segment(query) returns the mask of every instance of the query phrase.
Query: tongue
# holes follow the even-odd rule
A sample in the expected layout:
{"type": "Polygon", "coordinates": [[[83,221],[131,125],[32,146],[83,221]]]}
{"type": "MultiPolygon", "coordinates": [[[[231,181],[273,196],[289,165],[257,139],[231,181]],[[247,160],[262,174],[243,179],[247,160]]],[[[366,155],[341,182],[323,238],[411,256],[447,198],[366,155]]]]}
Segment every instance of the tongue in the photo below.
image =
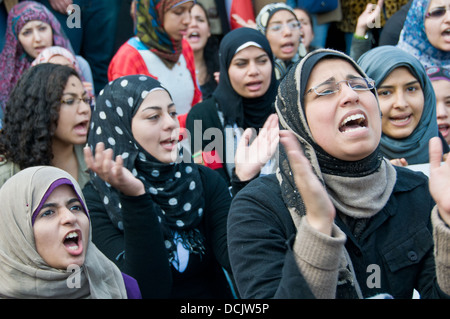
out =
{"type": "Polygon", "coordinates": [[[78,247],[78,240],[76,239],[69,239],[64,242],[64,245],[69,248],[72,247],[78,247]]]}

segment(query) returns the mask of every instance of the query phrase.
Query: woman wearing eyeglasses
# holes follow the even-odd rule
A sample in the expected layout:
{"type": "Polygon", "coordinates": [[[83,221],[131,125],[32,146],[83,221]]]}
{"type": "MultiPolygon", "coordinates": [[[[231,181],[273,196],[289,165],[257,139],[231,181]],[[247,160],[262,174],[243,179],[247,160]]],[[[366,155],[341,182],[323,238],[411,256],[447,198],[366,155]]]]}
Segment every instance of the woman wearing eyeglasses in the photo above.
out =
{"type": "Polygon", "coordinates": [[[33,66],[24,73],[13,89],[5,109],[4,125],[0,135],[0,186],[9,178],[19,171],[31,166],[46,165],[55,166],[66,171],[72,175],[82,188],[89,179],[89,174],[84,160],[83,149],[87,139],[91,114],[91,100],[82,83],[76,70],[67,66],[47,63],[33,66]]]}
{"type": "Polygon", "coordinates": [[[450,0],[414,0],[408,13],[399,40],[398,47],[415,56],[425,67],[438,66],[450,68],[450,0]]]}
{"type": "Polygon", "coordinates": [[[394,166],[380,154],[381,118],[377,96],[373,83],[354,61],[342,52],[326,49],[318,49],[305,56],[285,77],[280,84],[275,105],[280,122],[280,155],[277,173],[261,177],[250,183],[237,194],[232,203],[228,220],[228,239],[230,262],[241,298],[411,298],[415,288],[423,298],[450,298],[449,250],[450,242],[450,203],[448,195],[450,188],[450,160],[440,167],[442,151],[438,140],[433,139],[429,149],[432,166],[429,183],[424,175],[404,168],[394,166]]]}
{"type": "Polygon", "coordinates": [[[281,80],[293,64],[306,54],[306,50],[301,41],[301,33],[300,24],[295,13],[292,8],[284,3],[270,3],[263,7],[256,18],[256,28],[265,35],[269,42],[274,56],[274,65],[277,80],[281,80]]]}
{"type": "Polygon", "coordinates": [[[425,164],[429,162],[428,153],[428,144],[430,139],[434,137],[440,137],[443,143],[444,154],[449,151],[448,144],[439,132],[436,117],[436,99],[433,87],[422,64],[413,56],[394,46],[381,46],[366,52],[357,62],[368,76],[375,80],[382,117],[382,135],[380,145],[382,153],[396,165],[405,166],[415,164],[425,164]]]}

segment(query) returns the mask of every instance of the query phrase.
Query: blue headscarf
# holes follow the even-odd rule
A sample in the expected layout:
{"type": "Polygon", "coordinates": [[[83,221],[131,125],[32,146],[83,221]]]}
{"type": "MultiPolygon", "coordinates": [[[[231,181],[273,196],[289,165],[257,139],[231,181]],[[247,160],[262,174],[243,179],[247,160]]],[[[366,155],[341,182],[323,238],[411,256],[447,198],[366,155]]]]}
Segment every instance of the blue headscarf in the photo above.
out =
{"type": "Polygon", "coordinates": [[[409,10],[401,32],[399,41],[397,45],[398,47],[414,56],[423,64],[425,68],[433,66],[450,67],[450,52],[438,49],[430,43],[425,32],[425,15],[427,12],[431,0],[414,0],[409,10]]]}
{"type": "Polygon", "coordinates": [[[436,114],[436,100],[432,84],[427,75],[424,67],[415,57],[396,47],[392,46],[380,46],[369,51],[360,57],[358,63],[368,76],[374,80],[378,89],[388,75],[395,69],[399,67],[406,67],[419,82],[421,86],[424,96],[424,104],[422,116],[417,126],[410,136],[402,139],[395,139],[382,134],[380,144],[380,148],[383,154],[389,159],[400,158],[404,157],[408,162],[408,164],[419,164],[429,162],[428,147],[428,143],[431,138],[438,136],[438,130],[436,114]]]}

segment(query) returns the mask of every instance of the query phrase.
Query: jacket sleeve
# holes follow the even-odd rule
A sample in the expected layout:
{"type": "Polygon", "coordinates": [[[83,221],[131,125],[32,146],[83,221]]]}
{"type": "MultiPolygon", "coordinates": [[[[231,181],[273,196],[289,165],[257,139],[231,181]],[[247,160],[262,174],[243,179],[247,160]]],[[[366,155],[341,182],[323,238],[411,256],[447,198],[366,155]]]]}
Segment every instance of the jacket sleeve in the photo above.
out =
{"type": "Polygon", "coordinates": [[[112,59],[109,65],[108,70],[108,81],[111,81],[123,76],[137,74],[141,74],[149,76],[156,78],[156,77],[150,74],[146,65],[144,61],[141,56],[137,50],[127,43],[124,43],[119,49],[112,59]]]}
{"type": "Polygon", "coordinates": [[[295,237],[295,226],[291,223],[289,232],[286,224],[290,216],[278,195],[270,187],[266,187],[261,183],[254,184],[259,180],[255,180],[238,193],[232,202],[228,224],[228,240],[230,260],[237,287],[242,298],[246,299],[289,298],[305,299],[314,297],[305,279],[302,275],[296,262],[293,250],[293,244],[295,237]],[[287,212],[284,218],[283,212],[287,212]]]}
{"type": "Polygon", "coordinates": [[[190,73],[193,80],[194,86],[194,94],[193,99],[191,103],[191,107],[202,101],[202,94],[196,77],[195,68],[195,63],[193,51],[188,41],[183,38],[182,43],[182,50],[184,57],[186,61],[187,67],[190,73]]]}
{"type": "Polygon", "coordinates": [[[231,196],[227,186],[224,180],[218,173],[207,167],[198,165],[202,176],[206,202],[205,203],[206,212],[205,216],[206,220],[206,236],[209,240],[213,249],[215,257],[219,264],[228,271],[231,270],[228,253],[227,236],[227,222],[231,200],[231,196]]]}
{"type": "Polygon", "coordinates": [[[163,235],[157,219],[157,215],[152,213],[153,207],[150,195],[146,194],[135,197],[121,196],[123,216],[123,232],[115,227],[111,221],[105,208],[98,194],[90,182],[83,190],[90,215],[92,224],[92,239],[96,246],[124,272],[138,281],[143,298],[168,298],[172,285],[172,278],[166,250],[164,244],[163,235]]]}

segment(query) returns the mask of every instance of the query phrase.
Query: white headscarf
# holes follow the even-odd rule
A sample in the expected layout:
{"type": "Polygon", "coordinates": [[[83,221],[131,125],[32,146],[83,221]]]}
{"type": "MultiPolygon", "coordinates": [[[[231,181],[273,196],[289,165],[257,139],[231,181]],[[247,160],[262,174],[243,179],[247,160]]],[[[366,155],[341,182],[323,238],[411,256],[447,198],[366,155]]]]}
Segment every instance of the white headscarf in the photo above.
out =
{"type": "Polygon", "coordinates": [[[7,298],[97,298],[101,299],[118,298],[127,298],[123,277],[119,269],[97,249],[91,240],[91,233],[86,251],[85,264],[79,268],[79,272],[74,274],[69,270],[61,270],[50,267],[37,252],[36,247],[32,222],[33,214],[45,197],[49,195],[56,182],[71,185],[85,208],[84,198],[78,183],[66,172],[58,168],[49,166],[40,166],[25,169],[13,176],[4,184],[0,190],[0,297],[7,298]],[[79,287],[71,288],[70,279],[79,276],[79,287]]]}

